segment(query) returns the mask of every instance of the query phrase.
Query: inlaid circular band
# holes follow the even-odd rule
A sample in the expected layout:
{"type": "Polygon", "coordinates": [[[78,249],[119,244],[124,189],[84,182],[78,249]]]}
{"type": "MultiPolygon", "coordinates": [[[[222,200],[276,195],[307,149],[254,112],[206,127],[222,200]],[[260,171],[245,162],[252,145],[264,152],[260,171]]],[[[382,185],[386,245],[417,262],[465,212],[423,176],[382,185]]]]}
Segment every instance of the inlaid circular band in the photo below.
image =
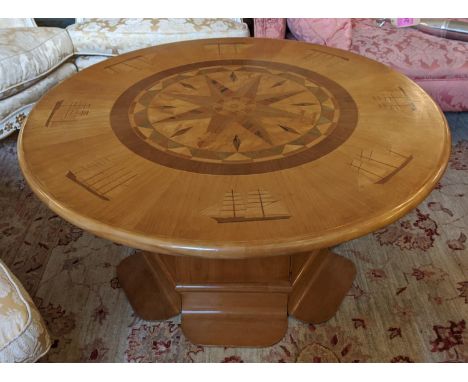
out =
{"type": "Polygon", "coordinates": [[[156,73],[141,80],[124,92],[115,102],[110,113],[111,127],[121,143],[138,155],[161,165],[191,172],[218,175],[242,175],[263,173],[290,168],[316,160],[333,151],[349,138],[356,126],[358,117],[357,106],[348,92],[336,82],[313,71],[282,63],[256,60],[229,59],[200,62],[180,66],[156,73]],[[172,115],[172,99],[186,106],[186,110],[182,113],[172,115]],[[206,125],[203,129],[186,123],[195,119],[206,120],[206,125]],[[296,114],[281,108],[282,102],[291,102],[296,114]],[[254,143],[249,148],[242,137],[245,132],[254,143]],[[228,131],[235,131],[235,125],[241,133],[226,137],[228,131]],[[263,123],[269,120],[284,121],[284,123],[263,123]],[[279,91],[288,85],[290,91],[279,91]],[[177,91],[182,85],[184,92],[177,91]]]}

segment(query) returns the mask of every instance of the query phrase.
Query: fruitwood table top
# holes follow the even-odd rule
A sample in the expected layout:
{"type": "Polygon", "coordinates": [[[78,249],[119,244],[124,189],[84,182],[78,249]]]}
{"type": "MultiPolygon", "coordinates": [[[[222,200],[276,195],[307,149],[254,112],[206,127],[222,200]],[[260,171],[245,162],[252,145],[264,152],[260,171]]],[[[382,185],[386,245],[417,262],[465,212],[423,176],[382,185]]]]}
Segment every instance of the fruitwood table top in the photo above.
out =
{"type": "Polygon", "coordinates": [[[288,254],[331,246],[373,231],[392,222],[419,204],[434,187],[446,167],[450,150],[450,136],[445,118],[432,99],[417,85],[406,77],[379,63],[345,51],[300,42],[240,38],[201,40],[162,45],[118,56],[84,70],[48,92],[34,108],[19,138],[19,157],[22,170],[33,191],[55,212],[75,225],[116,242],[160,253],[232,258],[288,254]]]}

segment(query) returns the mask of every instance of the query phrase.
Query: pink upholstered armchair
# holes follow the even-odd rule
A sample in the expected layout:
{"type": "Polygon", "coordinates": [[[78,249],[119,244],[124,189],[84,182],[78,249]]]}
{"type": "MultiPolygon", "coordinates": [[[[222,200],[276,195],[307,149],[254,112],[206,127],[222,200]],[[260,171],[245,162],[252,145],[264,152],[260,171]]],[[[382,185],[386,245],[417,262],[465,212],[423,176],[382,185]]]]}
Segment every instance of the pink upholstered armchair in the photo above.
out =
{"type": "Polygon", "coordinates": [[[363,55],[392,67],[410,77],[429,93],[439,104],[444,111],[468,111],[468,43],[429,35],[412,28],[397,28],[388,23],[380,27],[375,19],[254,19],[254,37],[277,38],[290,38],[347,50],[363,55]]]}

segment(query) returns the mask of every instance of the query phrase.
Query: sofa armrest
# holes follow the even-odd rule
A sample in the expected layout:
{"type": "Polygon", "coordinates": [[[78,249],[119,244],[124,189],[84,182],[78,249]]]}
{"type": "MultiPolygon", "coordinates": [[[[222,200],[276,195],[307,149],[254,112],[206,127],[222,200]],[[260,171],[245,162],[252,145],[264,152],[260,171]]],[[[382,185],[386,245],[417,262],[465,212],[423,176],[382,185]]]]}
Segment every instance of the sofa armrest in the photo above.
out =
{"type": "Polygon", "coordinates": [[[254,18],[254,36],[257,37],[268,38],[281,39],[285,39],[286,29],[286,18],[254,18]]]}
{"type": "Polygon", "coordinates": [[[37,27],[37,25],[35,22],[34,18],[0,18],[0,28],[24,28],[37,27]]]}
{"type": "Polygon", "coordinates": [[[287,20],[287,24],[292,34],[297,40],[348,50],[350,49],[352,36],[352,20],[349,18],[293,18],[287,20]]]}
{"type": "Polygon", "coordinates": [[[25,362],[34,362],[47,353],[51,346],[51,341],[44,322],[37,308],[29,295],[16,277],[11,272],[1,260],[0,263],[0,363],[25,362]]]}

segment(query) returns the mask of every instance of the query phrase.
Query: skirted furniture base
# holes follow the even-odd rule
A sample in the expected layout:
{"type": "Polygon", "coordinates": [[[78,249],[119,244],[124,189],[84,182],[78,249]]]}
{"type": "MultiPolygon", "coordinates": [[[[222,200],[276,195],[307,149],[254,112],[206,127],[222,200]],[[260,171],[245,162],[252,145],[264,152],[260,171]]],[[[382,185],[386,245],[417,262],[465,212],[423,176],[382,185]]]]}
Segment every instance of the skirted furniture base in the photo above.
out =
{"type": "Polygon", "coordinates": [[[181,313],[182,330],[191,342],[202,345],[263,347],[272,345],[284,338],[288,325],[288,315],[310,323],[320,323],[328,320],[335,314],[352,285],[356,272],[354,263],[325,249],[313,252],[286,256],[248,259],[212,259],[184,256],[174,256],[143,252],[125,258],[117,268],[118,278],[136,314],[146,320],[164,320],[181,313]]]}

